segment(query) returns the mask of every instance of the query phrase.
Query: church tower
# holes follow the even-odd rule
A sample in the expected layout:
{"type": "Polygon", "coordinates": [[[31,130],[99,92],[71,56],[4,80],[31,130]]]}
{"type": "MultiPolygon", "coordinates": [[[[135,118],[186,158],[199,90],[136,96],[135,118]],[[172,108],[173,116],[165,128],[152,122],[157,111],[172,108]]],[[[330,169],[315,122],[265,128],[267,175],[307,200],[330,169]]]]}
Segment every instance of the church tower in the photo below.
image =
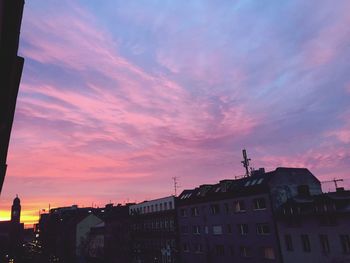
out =
{"type": "Polygon", "coordinates": [[[20,200],[16,194],[16,198],[14,199],[11,211],[11,222],[19,224],[20,222],[20,217],[21,209],[20,200]]]}

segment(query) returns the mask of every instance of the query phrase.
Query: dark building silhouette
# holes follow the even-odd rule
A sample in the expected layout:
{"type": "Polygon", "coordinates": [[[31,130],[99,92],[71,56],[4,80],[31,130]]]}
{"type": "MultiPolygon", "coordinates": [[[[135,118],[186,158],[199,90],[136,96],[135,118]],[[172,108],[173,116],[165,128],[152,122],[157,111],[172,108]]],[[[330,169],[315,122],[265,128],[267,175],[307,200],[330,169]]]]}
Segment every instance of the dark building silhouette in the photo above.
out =
{"type": "Polygon", "coordinates": [[[131,231],[133,260],[130,262],[141,263],[172,263],[179,262],[178,257],[178,253],[176,219],[176,207],[175,202],[176,198],[174,196],[170,196],[144,202],[130,206],[131,222],[132,222],[131,231]]]}
{"type": "Polygon", "coordinates": [[[11,222],[19,224],[20,222],[21,209],[20,200],[17,195],[13,202],[13,204],[11,210],[11,222]]]}
{"type": "Polygon", "coordinates": [[[274,171],[265,173],[264,170],[260,170],[247,177],[235,180],[223,180],[213,185],[202,185],[197,188],[183,191],[177,200],[177,209],[181,263],[248,262],[282,262],[279,233],[276,227],[276,215],[278,208],[290,198],[297,195],[300,189],[306,188],[311,195],[322,194],[320,182],[306,169],[294,168],[278,168],[274,171]]]}
{"type": "MultiPolygon", "coordinates": [[[[52,209],[47,213],[41,215],[38,230],[38,239],[39,255],[44,255],[41,262],[54,262],[121,263],[125,262],[140,263],[204,263],[249,262],[253,263],[268,262],[284,263],[295,262],[310,262],[333,263],[350,262],[350,192],[340,188],[331,193],[322,193],[320,181],[306,168],[278,168],[270,172],[260,169],[243,178],[223,180],[216,184],[201,185],[193,189],[184,190],[178,197],[171,196],[147,201],[141,203],[114,206],[110,203],[103,208],[80,208],[76,206],[52,209]]],[[[14,200],[13,211],[20,211],[19,201],[14,200]]],[[[18,221],[15,216],[12,221],[18,221]]]]}
{"type": "Polygon", "coordinates": [[[279,235],[284,263],[301,262],[335,263],[350,262],[350,191],[346,191],[339,187],[336,192],[325,193],[313,196],[305,192],[292,197],[279,209],[278,216],[276,221],[279,235]]]}
{"type": "Polygon", "coordinates": [[[3,262],[6,258],[7,260],[10,258],[19,260],[21,258],[22,254],[23,233],[24,229],[24,224],[20,222],[20,214],[21,208],[20,204],[20,200],[17,196],[13,202],[11,213],[11,221],[1,221],[0,224],[0,262],[3,262]]]}
{"type": "Polygon", "coordinates": [[[17,97],[22,71],[24,60],[23,58],[17,55],[18,50],[20,30],[24,3],[24,0],[0,0],[0,192],[1,194],[2,187],[6,172],[7,166],[6,162],[10,136],[14,115],[17,97]]]}
{"type": "Polygon", "coordinates": [[[68,207],[64,207],[51,209],[49,213],[41,214],[38,226],[38,241],[41,252],[43,262],[63,262],[67,263],[82,262],[115,262],[126,263],[130,262],[131,252],[130,253],[129,211],[128,205],[123,206],[119,205],[115,206],[109,204],[102,208],[80,208],[75,205],[68,207]]]}

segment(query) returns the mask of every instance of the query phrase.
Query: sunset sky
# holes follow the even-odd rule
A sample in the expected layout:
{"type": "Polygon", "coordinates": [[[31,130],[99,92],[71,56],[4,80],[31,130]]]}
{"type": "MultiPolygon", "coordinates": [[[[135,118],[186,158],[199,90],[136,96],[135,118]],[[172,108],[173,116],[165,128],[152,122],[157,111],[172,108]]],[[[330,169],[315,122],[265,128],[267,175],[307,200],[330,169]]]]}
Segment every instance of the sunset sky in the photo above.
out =
{"type": "MultiPolygon", "coordinates": [[[[19,53],[25,60],[8,158],[8,168],[0,203],[0,220],[8,219],[12,199],[18,194],[22,202],[22,222],[31,223],[36,219],[39,209],[76,204],[83,206],[130,202],[171,195],[173,191],[172,177],[177,175],[182,189],[241,175],[245,172],[240,163],[242,148],[246,148],[255,168],[264,167],[268,171],[280,166],[306,167],[322,181],[334,178],[344,178],[341,186],[350,187],[350,1],[295,0],[291,1],[215,1],[207,0],[175,1],[159,0],[127,1],[123,0],[83,1],[54,0],[50,1],[28,0],[25,5],[19,53]]],[[[334,190],[334,184],[324,184],[324,190],[334,190]]]]}

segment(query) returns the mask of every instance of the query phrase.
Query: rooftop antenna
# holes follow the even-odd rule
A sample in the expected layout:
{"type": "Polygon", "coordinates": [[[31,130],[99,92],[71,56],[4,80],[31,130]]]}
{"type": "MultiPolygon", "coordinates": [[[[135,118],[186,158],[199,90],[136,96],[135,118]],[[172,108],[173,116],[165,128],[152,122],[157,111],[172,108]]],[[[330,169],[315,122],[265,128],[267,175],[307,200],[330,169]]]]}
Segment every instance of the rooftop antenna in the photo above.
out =
{"type": "Polygon", "coordinates": [[[249,167],[249,161],[251,161],[250,157],[249,159],[247,155],[246,149],[243,149],[242,151],[243,157],[243,161],[240,162],[243,164],[243,165],[246,171],[245,177],[249,177],[250,176],[249,167]]]}
{"type": "Polygon", "coordinates": [[[341,179],[339,179],[333,178],[335,179],[321,182],[322,183],[328,183],[333,182],[335,186],[336,191],[338,187],[338,182],[342,182],[345,180],[341,179]]]}
{"type": "Polygon", "coordinates": [[[176,198],[177,194],[177,191],[179,187],[178,181],[178,177],[174,176],[176,177],[172,177],[174,184],[174,195],[176,198]]]}

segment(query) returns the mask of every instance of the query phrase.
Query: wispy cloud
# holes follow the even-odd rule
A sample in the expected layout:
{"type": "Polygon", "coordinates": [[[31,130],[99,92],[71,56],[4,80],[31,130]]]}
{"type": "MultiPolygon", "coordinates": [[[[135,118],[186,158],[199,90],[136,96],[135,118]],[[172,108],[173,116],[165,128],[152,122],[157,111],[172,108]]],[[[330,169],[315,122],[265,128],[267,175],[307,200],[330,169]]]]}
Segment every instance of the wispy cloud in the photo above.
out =
{"type": "Polygon", "coordinates": [[[252,2],[224,2],[213,5],[211,1],[172,2],[158,1],[132,2],[106,1],[102,3],[61,1],[45,2],[27,2],[22,30],[21,53],[26,59],[10,150],[8,175],[2,197],[5,201],[1,209],[8,207],[14,194],[19,193],[32,214],[49,200],[52,204],[65,205],[75,202],[84,205],[113,201],[137,200],[172,194],[171,176],[180,176],[183,187],[191,187],[199,183],[211,182],[241,174],[240,151],[245,146],[253,157],[254,165],[273,169],[277,166],[306,166],[322,179],[341,175],[341,171],[349,169],[349,87],[350,35],[346,1],[335,4],[299,1],[264,4],[252,2]]]}

